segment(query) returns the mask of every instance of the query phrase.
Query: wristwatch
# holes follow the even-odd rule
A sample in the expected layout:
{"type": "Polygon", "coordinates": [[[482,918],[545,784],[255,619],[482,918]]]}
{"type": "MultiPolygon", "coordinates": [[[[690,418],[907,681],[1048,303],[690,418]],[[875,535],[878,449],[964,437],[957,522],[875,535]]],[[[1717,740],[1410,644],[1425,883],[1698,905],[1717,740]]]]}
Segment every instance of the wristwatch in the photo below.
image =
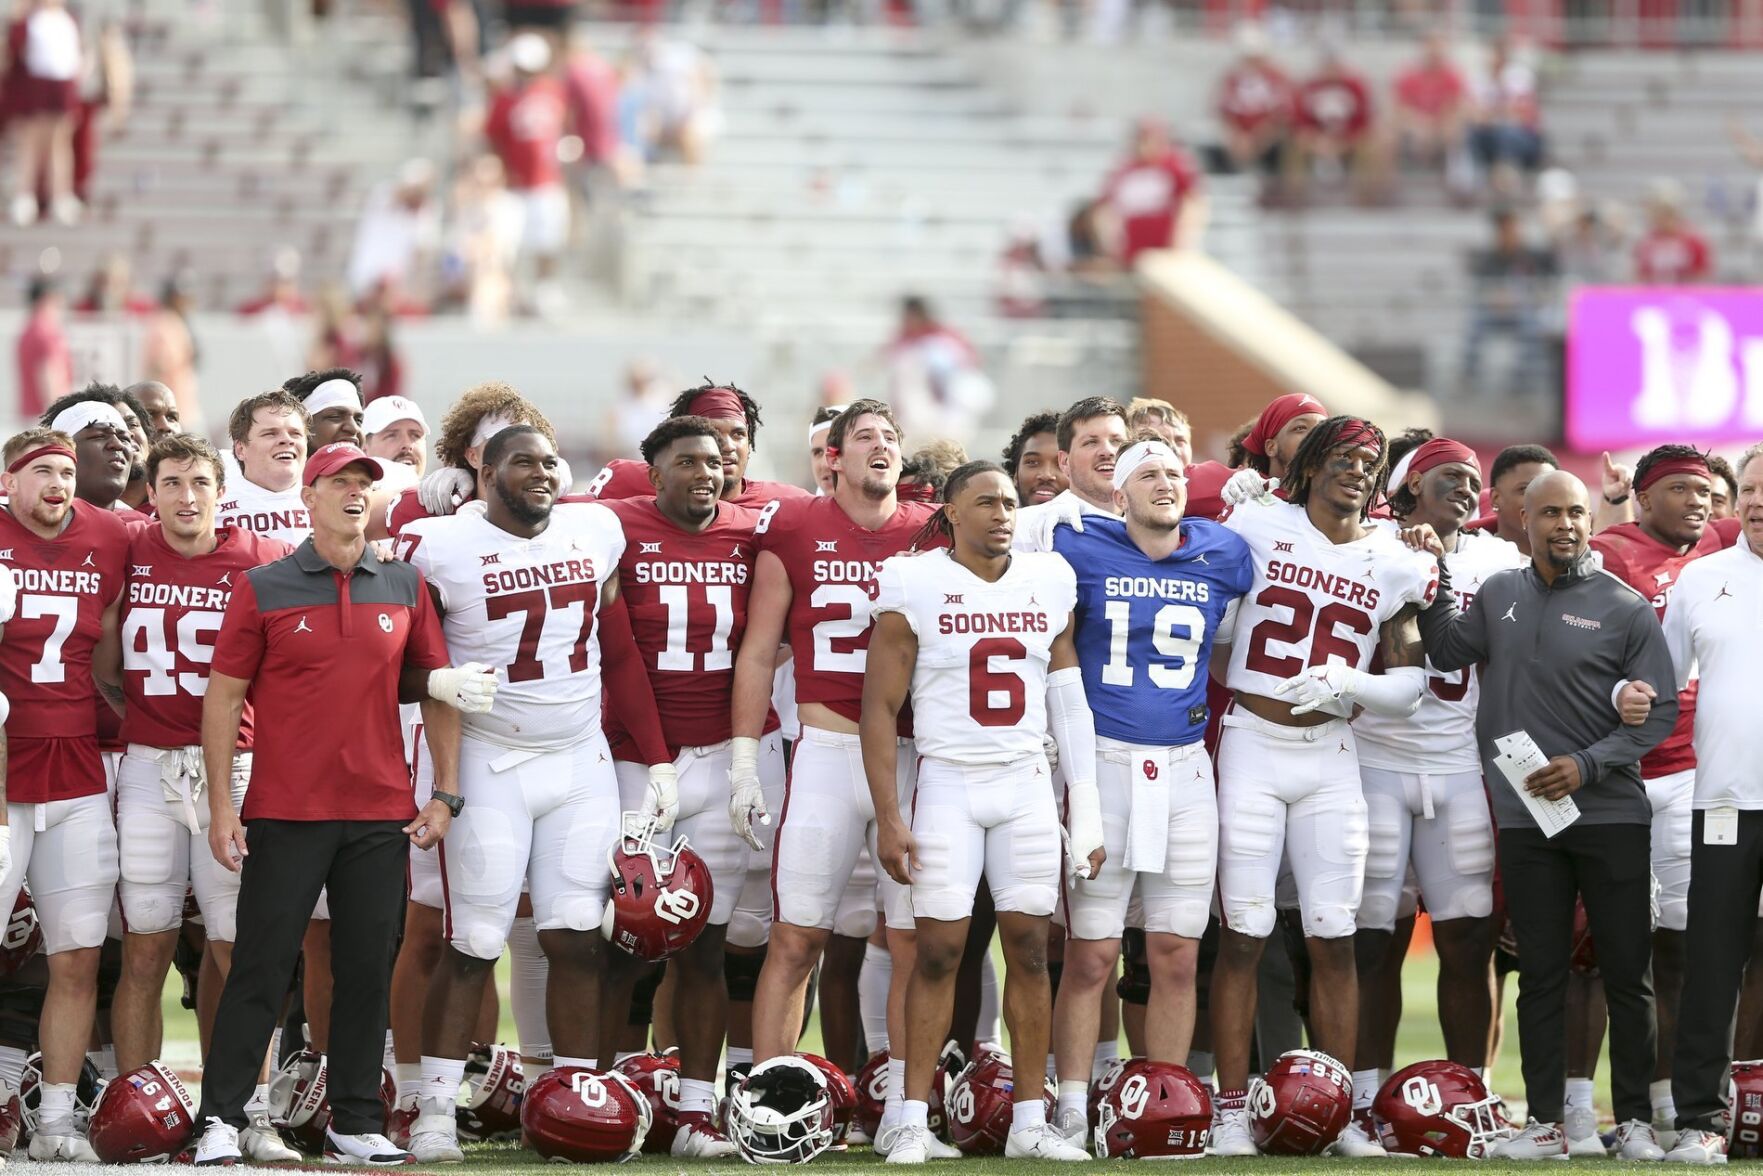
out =
{"type": "Polygon", "coordinates": [[[431,798],[440,802],[448,809],[451,816],[457,819],[465,805],[464,798],[458,794],[436,791],[431,794],[431,798]]]}

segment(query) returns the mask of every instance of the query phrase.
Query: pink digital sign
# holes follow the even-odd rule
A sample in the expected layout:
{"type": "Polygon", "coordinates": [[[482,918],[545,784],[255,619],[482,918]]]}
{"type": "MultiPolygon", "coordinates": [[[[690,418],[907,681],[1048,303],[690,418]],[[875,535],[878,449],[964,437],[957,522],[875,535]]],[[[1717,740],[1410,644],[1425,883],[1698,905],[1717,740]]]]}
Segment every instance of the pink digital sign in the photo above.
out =
{"type": "Polygon", "coordinates": [[[1586,287],[1573,293],[1568,321],[1565,434],[1572,447],[1587,451],[1645,448],[1668,442],[1736,443],[1763,439],[1763,288],[1641,287],[1586,287]]]}

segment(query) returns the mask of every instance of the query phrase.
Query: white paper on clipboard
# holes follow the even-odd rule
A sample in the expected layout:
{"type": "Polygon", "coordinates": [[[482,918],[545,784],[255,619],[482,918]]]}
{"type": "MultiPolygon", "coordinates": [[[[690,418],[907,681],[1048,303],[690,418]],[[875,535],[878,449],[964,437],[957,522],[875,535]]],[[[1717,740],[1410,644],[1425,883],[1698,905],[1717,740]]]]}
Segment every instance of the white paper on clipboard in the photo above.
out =
{"type": "Polygon", "coordinates": [[[1546,837],[1553,838],[1579,818],[1580,812],[1570,795],[1551,801],[1533,794],[1525,786],[1526,778],[1547,766],[1548,759],[1527,732],[1521,730],[1495,739],[1499,752],[1494,761],[1546,837]]]}

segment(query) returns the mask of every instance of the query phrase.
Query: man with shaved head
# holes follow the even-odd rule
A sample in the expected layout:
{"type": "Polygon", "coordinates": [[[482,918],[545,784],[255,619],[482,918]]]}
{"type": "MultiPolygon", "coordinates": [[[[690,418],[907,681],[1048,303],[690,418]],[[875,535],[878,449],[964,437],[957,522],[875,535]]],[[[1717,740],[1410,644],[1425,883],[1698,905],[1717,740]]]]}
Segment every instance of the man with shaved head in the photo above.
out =
{"type": "Polygon", "coordinates": [[[1662,1159],[1651,1123],[1649,1088],[1655,1064],[1655,1025],[1650,975],[1651,932],[1650,808],[1638,761],[1668,735],[1678,714],[1674,670],[1658,619],[1649,601],[1602,568],[1588,549],[1592,513],[1585,485],[1559,469],[1535,477],[1525,492],[1522,512],[1532,554],[1528,566],[1489,575],[1465,610],[1459,611],[1445,571],[1436,602],[1419,616],[1427,656],[1441,672],[1483,663],[1476,732],[1498,827],[1498,862],[1518,949],[1521,983],[1518,1007],[1522,1063],[1531,1120],[1519,1135],[1494,1149],[1497,1159],[1564,1157],[1565,1005],[1576,897],[1583,900],[1597,949],[1610,1017],[1611,1082],[1617,1127],[1615,1153],[1624,1160],[1662,1159]],[[1522,731],[1532,737],[1548,762],[1522,781],[1529,794],[1551,802],[1571,796],[1579,816],[1550,837],[1496,764],[1496,738],[1522,731]]]}
{"type": "Polygon", "coordinates": [[[147,433],[150,443],[155,443],[169,435],[183,432],[175,392],[165,384],[151,379],[130,385],[123,393],[124,397],[132,396],[146,412],[146,417],[141,422],[147,433]]]}

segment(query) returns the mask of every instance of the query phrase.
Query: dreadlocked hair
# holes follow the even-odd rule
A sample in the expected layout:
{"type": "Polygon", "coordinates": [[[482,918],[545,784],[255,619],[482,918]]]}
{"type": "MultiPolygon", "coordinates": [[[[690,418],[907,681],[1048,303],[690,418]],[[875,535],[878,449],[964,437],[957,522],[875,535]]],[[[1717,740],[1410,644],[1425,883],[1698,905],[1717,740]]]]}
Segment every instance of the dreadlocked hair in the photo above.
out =
{"type": "MultiPolygon", "coordinates": [[[[1407,454],[1433,439],[1435,435],[1432,430],[1417,427],[1406,430],[1396,437],[1389,439],[1387,465],[1392,472],[1407,454]]],[[[1406,519],[1418,505],[1417,499],[1408,489],[1405,482],[1398,484],[1390,484],[1387,488],[1387,499],[1392,515],[1399,519],[1406,519]]]]}
{"type": "Polygon", "coordinates": [[[942,504],[913,537],[909,549],[915,551],[952,546],[952,527],[946,507],[973,478],[988,473],[996,473],[1011,481],[1010,476],[1000,464],[987,460],[974,460],[960,466],[950,473],[943,486],[942,504]]]}
{"type": "Polygon", "coordinates": [[[1244,446],[1245,439],[1254,429],[1259,417],[1254,417],[1240,425],[1232,434],[1227,442],[1226,466],[1232,469],[1253,469],[1264,477],[1270,476],[1271,467],[1269,458],[1264,454],[1251,453],[1244,446]]]}
{"type": "Polygon", "coordinates": [[[759,406],[746,392],[731,383],[711,381],[706,375],[704,384],[681,392],[670,406],[668,413],[669,417],[690,415],[690,405],[700,394],[713,390],[720,389],[733,393],[741,403],[747,427],[749,448],[757,449],[756,437],[762,422],[759,406]]]}
{"type": "Polygon", "coordinates": [[[1370,509],[1382,494],[1388,470],[1388,447],[1383,432],[1370,422],[1349,416],[1334,416],[1324,421],[1303,438],[1282,483],[1290,503],[1306,505],[1314,478],[1322,470],[1329,453],[1348,444],[1374,444],[1378,455],[1368,471],[1369,483],[1359,509],[1361,519],[1368,517],[1370,509]]]}
{"type": "Polygon", "coordinates": [[[1664,461],[1693,460],[1708,461],[1709,454],[1692,446],[1683,444],[1663,444],[1642,455],[1637,461],[1633,471],[1632,485],[1639,485],[1648,471],[1653,467],[1664,461]]]}

